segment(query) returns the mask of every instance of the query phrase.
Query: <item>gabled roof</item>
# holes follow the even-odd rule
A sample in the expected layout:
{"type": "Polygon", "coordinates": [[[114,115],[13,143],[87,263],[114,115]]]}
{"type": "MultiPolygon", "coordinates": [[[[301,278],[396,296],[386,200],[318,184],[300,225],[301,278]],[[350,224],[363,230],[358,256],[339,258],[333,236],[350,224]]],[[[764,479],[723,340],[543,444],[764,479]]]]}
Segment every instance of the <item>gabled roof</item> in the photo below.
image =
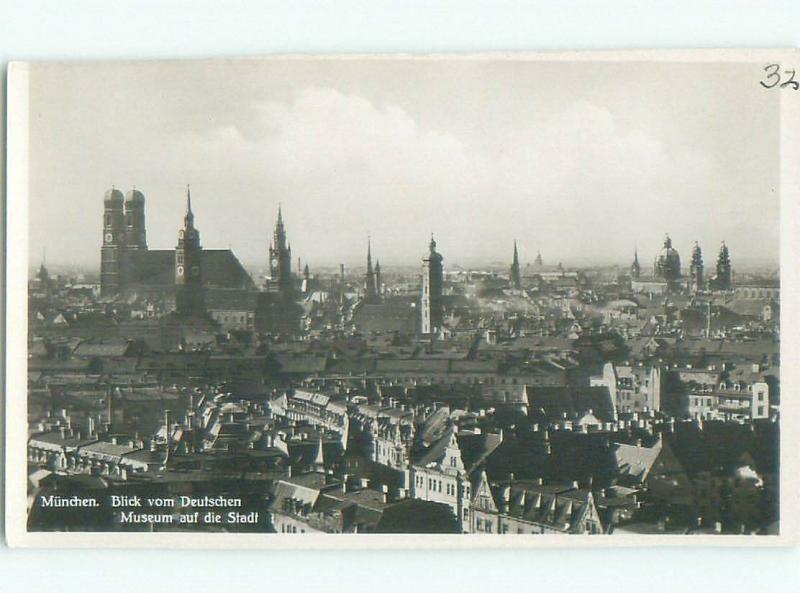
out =
{"type": "Polygon", "coordinates": [[[595,387],[557,386],[526,386],[528,405],[531,415],[543,413],[549,421],[561,419],[565,415],[571,420],[590,411],[599,419],[603,421],[614,421],[614,406],[608,387],[602,386],[595,387]]]}
{"type": "MultiPolygon", "coordinates": [[[[255,287],[251,278],[231,250],[227,249],[203,249],[201,259],[202,276],[204,285],[211,287],[234,288],[246,289],[255,287]]],[[[149,286],[173,286],[175,281],[175,250],[152,250],[133,252],[132,257],[132,267],[135,275],[131,284],[141,284],[149,286]]]]}
{"type": "Polygon", "coordinates": [[[659,440],[653,447],[647,447],[618,443],[613,446],[614,455],[618,472],[621,476],[626,478],[634,483],[641,483],[645,481],[654,463],[661,451],[661,441],[659,440]]]}

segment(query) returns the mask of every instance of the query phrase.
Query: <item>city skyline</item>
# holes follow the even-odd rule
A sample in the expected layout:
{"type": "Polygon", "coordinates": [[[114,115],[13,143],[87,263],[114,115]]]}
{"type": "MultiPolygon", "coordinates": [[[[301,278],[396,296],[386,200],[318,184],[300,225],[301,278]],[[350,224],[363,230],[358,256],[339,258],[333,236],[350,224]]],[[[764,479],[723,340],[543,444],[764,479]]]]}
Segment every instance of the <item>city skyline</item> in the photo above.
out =
{"type": "Polygon", "coordinates": [[[616,64],[383,60],[328,62],[226,61],[199,70],[191,65],[115,65],[113,72],[98,64],[35,69],[32,73],[30,264],[47,248],[51,264],[96,265],[101,234],[94,216],[73,217],[75,211],[97,212],[101,207],[103,194],[112,184],[126,192],[135,185],[148,197],[148,236],[153,247],[173,247],[183,207],[181,197],[187,180],[191,183],[205,246],[231,247],[248,266],[266,262],[269,237],[278,204],[282,202],[295,253],[313,266],[362,261],[368,234],[385,264],[413,263],[432,230],[441,242],[446,266],[459,262],[491,263],[510,259],[512,240],[517,239],[523,263],[540,251],[549,263],[580,261],[592,253],[591,263],[625,264],[637,246],[646,267],[667,231],[683,254],[698,239],[708,257],[725,239],[737,265],[778,265],[778,242],[773,232],[778,217],[777,110],[749,109],[760,96],[745,90],[721,107],[712,91],[666,84],[664,80],[696,80],[699,71],[712,87],[748,77],[753,66],[730,64],[616,64]],[[391,82],[413,69],[418,89],[391,82]],[[227,85],[236,84],[237,94],[221,92],[227,85]],[[630,82],[621,84],[618,75],[623,70],[630,82]],[[634,97],[649,105],[637,110],[634,97]]]}

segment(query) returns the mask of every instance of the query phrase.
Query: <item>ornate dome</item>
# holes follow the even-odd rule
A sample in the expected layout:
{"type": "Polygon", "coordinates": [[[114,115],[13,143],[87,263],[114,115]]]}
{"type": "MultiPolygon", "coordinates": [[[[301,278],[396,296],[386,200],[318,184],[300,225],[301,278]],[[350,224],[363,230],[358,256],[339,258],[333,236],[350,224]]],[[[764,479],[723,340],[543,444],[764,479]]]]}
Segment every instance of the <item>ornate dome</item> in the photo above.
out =
{"type": "Polygon", "coordinates": [[[104,200],[107,202],[124,202],[124,197],[121,191],[116,189],[113,187],[105,193],[104,200]]]}
{"type": "Polygon", "coordinates": [[[429,244],[429,248],[428,252],[423,255],[423,259],[435,260],[442,261],[443,259],[442,255],[435,250],[437,245],[432,233],[431,235],[431,239],[429,244]]]}
{"type": "Polygon", "coordinates": [[[145,199],[144,195],[138,190],[134,188],[126,194],[126,201],[131,202],[144,203],[145,199]]]}
{"type": "Polygon", "coordinates": [[[679,254],[672,246],[672,242],[669,236],[667,235],[664,242],[664,246],[656,261],[655,267],[656,275],[668,281],[673,281],[679,279],[681,275],[680,258],[679,254]]]}

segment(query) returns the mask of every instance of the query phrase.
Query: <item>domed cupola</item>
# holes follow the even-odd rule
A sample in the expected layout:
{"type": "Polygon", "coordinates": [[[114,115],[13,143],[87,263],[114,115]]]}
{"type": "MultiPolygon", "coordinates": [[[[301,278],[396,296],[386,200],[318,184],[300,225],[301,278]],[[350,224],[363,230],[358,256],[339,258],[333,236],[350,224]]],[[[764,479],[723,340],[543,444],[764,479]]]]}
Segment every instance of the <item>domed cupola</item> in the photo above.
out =
{"type": "Polygon", "coordinates": [[[679,279],[681,275],[680,257],[677,251],[673,248],[671,238],[667,235],[664,242],[664,246],[657,259],[655,266],[656,276],[662,278],[668,282],[675,281],[679,279]]]}
{"type": "Polygon", "coordinates": [[[124,198],[123,193],[119,190],[113,187],[105,193],[104,200],[107,203],[124,203],[124,198]]]}

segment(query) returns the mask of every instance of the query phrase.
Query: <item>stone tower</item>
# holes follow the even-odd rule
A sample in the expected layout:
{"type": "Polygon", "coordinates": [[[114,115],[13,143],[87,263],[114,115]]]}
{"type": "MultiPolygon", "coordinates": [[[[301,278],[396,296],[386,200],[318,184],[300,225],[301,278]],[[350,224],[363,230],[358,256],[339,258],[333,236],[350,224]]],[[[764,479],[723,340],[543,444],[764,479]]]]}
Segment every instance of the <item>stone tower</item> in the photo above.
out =
{"type": "Polygon", "coordinates": [[[701,249],[698,242],[696,240],[692,250],[690,266],[690,290],[695,293],[696,293],[704,289],[704,267],[701,249]]]}
{"type": "Polygon", "coordinates": [[[376,260],[375,271],[375,277],[376,289],[377,295],[379,300],[381,300],[383,295],[383,289],[381,269],[380,262],[376,260]]]}
{"type": "Polygon", "coordinates": [[[514,289],[520,290],[522,286],[520,267],[517,245],[516,241],[514,241],[513,257],[512,264],[510,270],[510,281],[514,289]]]}
{"type": "Polygon", "coordinates": [[[273,240],[270,246],[269,251],[270,280],[273,286],[283,295],[288,297],[292,295],[294,291],[293,279],[291,269],[291,246],[287,242],[287,238],[282,216],[282,211],[279,205],[277,220],[274,231],[273,240]]]}
{"type": "Polygon", "coordinates": [[[715,288],[719,290],[730,290],[732,285],[732,271],[729,251],[724,241],[723,240],[719,253],[716,266],[715,288]]]}
{"type": "Polygon", "coordinates": [[[205,315],[205,306],[204,291],[202,281],[202,250],[199,233],[194,226],[194,216],[192,211],[190,191],[187,186],[187,205],[183,228],[179,229],[178,240],[175,252],[176,311],[178,315],[185,316],[201,317],[205,315]]]}
{"type": "Polygon", "coordinates": [[[442,290],[443,286],[443,256],[436,251],[436,243],[432,235],[428,252],[423,257],[422,281],[421,296],[421,333],[425,335],[436,334],[441,329],[443,317],[442,290]]]}
{"type": "Polygon", "coordinates": [[[125,203],[125,221],[127,248],[130,250],[147,250],[145,215],[145,198],[142,192],[134,188],[127,193],[125,203]]]}
{"type": "Polygon", "coordinates": [[[125,282],[123,263],[126,245],[125,228],[124,199],[122,192],[112,187],[104,196],[103,240],[101,251],[101,296],[112,296],[117,294],[124,288],[125,282]]]}
{"type": "Polygon", "coordinates": [[[641,267],[638,258],[638,249],[635,249],[633,262],[631,266],[631,278],[634,280],[639,280],[641,273],[641,267]]]}

